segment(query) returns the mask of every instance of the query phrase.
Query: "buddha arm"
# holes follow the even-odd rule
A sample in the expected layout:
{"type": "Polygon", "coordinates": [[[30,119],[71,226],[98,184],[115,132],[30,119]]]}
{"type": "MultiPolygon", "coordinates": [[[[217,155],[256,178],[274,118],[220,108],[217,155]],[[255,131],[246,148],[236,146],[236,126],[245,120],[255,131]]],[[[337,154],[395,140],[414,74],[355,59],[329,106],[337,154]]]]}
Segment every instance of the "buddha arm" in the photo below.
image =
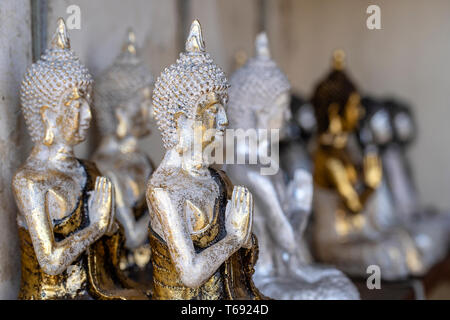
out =
{"type": "Polygon", "coordinates": [[[345,205],[353,212],[358,212],[362,211],[365,199],[360,198],[360,197],[350,180],[347,173],[346,169],[340,160],[333,158],[329,158],[326,163],[326,168],[331,177],[332,180],[336,186],[337,190],[339,194],[344,200],[345,205]]]}
{"type": "Polygon", "coordinates": [[[176,211],[167,192],[161,188],[149,188],[147,199],[152,208],[152,214],[156,214],[159,222],[172,259],[174,261],[175,267],[180,276],[181,281],[188,287],[197,287],[201,285],[211,277],[228,258],[242,246],[239,240],[233,236],[227,234],[223,239],[199,253],[196,253],[182,213],[176,211]]]}
{"type": "Polygon", "coordinates": [[[137,221],[131,208],[126,205],[124,199],[121,188],[116,175],[109,171],[105,173],[111,180],[115,187],[116,218],[121,224],[124,228],[126,240],[125,244],[127,248],[132,249],[136,248],[143,244],[148,237],[148,227],[150,219],[149,215],[144,215],[137,221]]]}
{"type": "Polygon", "coordinates": [[[97,222],[80,231],[73,234],[59,242],[55,241],[50,215],[46,204],[46,192],[42,191],[34,182],[26,179],[15,178],[13,184],[13,189],[17,204],[21,214],[25,217],[25,221],[31,238],[38,262],[44,272],[50,275],[57,275],[61,273],[82,253],[94,242],[99,239],[104,232],[97,222]]]}
{"type": "Polygon", "coordinates": [[[256,214],[264,214],[266,221],[265,225],[268,227],[272,236],[283,249],[289,252],[293,252],[297,246],[293,229],[283,209],[276,189],[272,181],[267,176],[263,176],[257,172],[252,171],[248,172],[248,179],[243,183],[251,188],[252,192],[258,199],[261,204],[259,207],[260,211],[256,214]]]}

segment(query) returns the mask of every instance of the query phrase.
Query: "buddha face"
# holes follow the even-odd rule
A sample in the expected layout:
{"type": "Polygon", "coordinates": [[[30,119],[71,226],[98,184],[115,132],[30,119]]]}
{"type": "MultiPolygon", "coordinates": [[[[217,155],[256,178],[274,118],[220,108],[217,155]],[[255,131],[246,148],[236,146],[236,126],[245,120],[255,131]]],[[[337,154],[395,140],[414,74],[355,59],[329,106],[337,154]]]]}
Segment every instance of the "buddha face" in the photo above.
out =
{"type": "Polygon", "coordinates": [[[405,142],[409,141],[412,137],[414,128],[412,120],[409,114],[405,112],[400,112],[394,116],[393,123],[395,132],[400,142],[405,142]]]}
{"type": "Polygon", "coordinates": [[[129,134],[138,138],[144,137],[150,133],[150,120],[152,116],[151,91],[151,87],[145,87],[137,92],[135,96],[124,104],[117,107],[115,111],[115,115],[117,120],[117,127],[116,134],[121,138],[122,138],[129,134]]]}
{"type": "Polygon", "coordinates": [[[196,158],[202,157],[202,154],[209,145],[213,146],[213,143],[217,137],[222,138],[228,125],[228,121],[224,106],[227,102],[219,95],[214,92],[210,92],[200,97],[198,105],[196,109],[194,118],[192,119],[185,114],[181,112],[175,115],[177,135],[177,142],[176,149],[180,154],[186,152],[192,156],[191,152],[194,152],[193,156],[196,158]]]}
{"type": "Polygon", "coordinates": [[[291,118],[291,114],[289,106],[290,100],[290,95],[288,91],[285,91],[278,96],[275,100],[273,104],[261,109],[257,111],[256,115],[257,123],[257,128],[262,128],[270,130],[273,129],[283,129],[285,122],[291,118]]]}
{"type": "Polygon", "coordinates": [[[92,117],[89,104],[90,98],[90,88],[76,88],[68,90],[63,96],[61,103],[62,105],[55,111],[43,106],[41,110],[41,114],[46,130],[46,137],[51,136],[58,140],[62,139],[63,143],[71,145],[76,145],[83,141],[86,138],[92,117]]]}
{"type": "Polygon", "coordinates": [[[224,135],[226,127],[228,126],[228,119],[225,110],[225,102],[219,95],[214,92],[210,92],[202,97],[202,102],[197,110],[196,119],[194,126],[194,132],[198,132],[201,137],[203,148],[214,141],[216,137],[224,135]]]}
{"type": "Polygon", "coordinates": [[[383,145],[389,142],[392,138],[393,134],[391,126],[388,112],[385,110],[379,110],[374,114],[370,120],[370,127],[373,134],[373,138],[375,143],[379,145],[383,145]]]}
{"type": "Polygon", "coordinates": [[[307,134],[311,134],[314,130],[317,124],[313,108],[311,104],[308,103],[301,106],[296,115],[295,119],[298,124],[303,132],[307,134]]]}
{"type": "Polygon", "coordinates": [[[352,93],[349,97],[346,105],[345,106],[343,118],[344,130],[349,132],[354,130],[355,129],[362,114],[362,110],[360,102],[360,98],[359,94],[355,93],[352,93]]]}

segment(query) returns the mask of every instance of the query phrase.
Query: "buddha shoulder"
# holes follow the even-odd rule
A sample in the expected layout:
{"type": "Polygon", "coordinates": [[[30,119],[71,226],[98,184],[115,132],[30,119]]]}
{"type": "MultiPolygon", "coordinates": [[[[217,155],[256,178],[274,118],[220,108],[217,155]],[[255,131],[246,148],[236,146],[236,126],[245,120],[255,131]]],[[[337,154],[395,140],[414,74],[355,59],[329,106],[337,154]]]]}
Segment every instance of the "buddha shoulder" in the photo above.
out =
{"type": "Polygon", "coordinates": [[[46,171],[40,171],[32,169],[25,167],[21,167],[14,175],[12,181],[12,185],[13,189],[16,194],[22,190],[31,190],[35,191],[39,190],[49,183],[50,178],[51,180],[51,175],[46,171]]]}
{"type": "Polygon", "coordinates": [[[160,188],[164,189],[169,190],[177,189],[182,186],[187,187],[183,182],[186,181],[185,176],[180,168],[170,167],[163,167],[159,166],[153,173],[149,181],[148,185],[148,189],[160,188]]]}

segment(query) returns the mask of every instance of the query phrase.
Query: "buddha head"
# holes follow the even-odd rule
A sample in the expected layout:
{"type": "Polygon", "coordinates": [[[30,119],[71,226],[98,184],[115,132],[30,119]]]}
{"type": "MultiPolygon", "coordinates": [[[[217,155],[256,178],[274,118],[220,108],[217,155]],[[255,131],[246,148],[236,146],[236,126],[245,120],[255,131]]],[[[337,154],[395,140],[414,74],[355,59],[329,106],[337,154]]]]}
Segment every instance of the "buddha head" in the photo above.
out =
{"type": "Polygon", "coordinates": [[[385,101],[390,113],[390,119],[392,124],[394,137],[396,142],[403,145],[406,145],[410,143],[414,140],[416,133],[416,129],[417,127],[411,108],[405,104],[394,100],[390,99],[385,101]]]}
{"type": "Polygon", "coordinates": [[[215,138],[223,135],[228,123],[225,109],[228,99],[228,89],[229,85],[222,69],[215,64],[210,56],[206,51],[200,23],[195,19],[191,26],[189,35],[185,45],[185,52],[182,52],[176,62],[164,70],[156,81],[153,93],[153,101],[154,113],[158,128],[161,133],[164,147],[168,150],[175,148],[180,153],[192,148],[194,140],[197,145],[201,145],[202,149],[214,142],[215,138]]]}
{"type": "Polygon", "coordinates": [[[363,113],[360,103],[360,97],[356,87],[344,71],[345,53],[341,50],[336,50],[333,55],[333,70],[329,75],[316,86],[313,96],[311,100],[313,105],[317,122],[317,126],[318,134],[321,135],[321,142],[328,144],[335,144],[336,147],[346,145],[346,136],[357,128],[359,120],[363,113]]]}
{"type": "Polygon", "coordinates": [[[364,116],[361,118],[359,126],[358,135],[359,140],[363,146],[375,145],[373,146],[383,147],[392,142],[393,136],[393,130],[390,119],[390,115],[388,110],[383,102],[371,97],[364,97],[362,100],[362,105],[364,109],[364,116]]]}
{"type": "Polygon", "coordinates": [[[95,99],[95,110],[96,120],[103,135],[116,135],[119,139],[131,135],[137,138],[144,137],[150,133],[150,120],[152,115],[151,100],[151,92],[154,80],[148,68],[141,60],[138,55],[133,31],[129,30],[121,53],[110,67],[96,79],[96,83],[94,91],[95,99]]]}
{"type": "Polygon", "coordinates": [[[285,123],[290,117],[290,85],[285,75],[279,68],[275,62],[271,59],[267,37],[265,33],[260,33],[255,40],[256,56],[250,59],[239,69],[234,73],[230,80],[231,86],[229,92],[230,97],[229,106],[229,110],[230,124],[232,128],[239,129],[259,128],[262,129],[282,129],[285,123]]]}
{"type": "Polygon", "coordinates": [[[26,72],[21,85],[20,95],[22,110],[28,130],[34,143],[50,145],[56,142],[68,145],[76,145],[85,139],[90,124],[91,116],[90,105],[93,80],[86,67],[80,63],[79,59],[71,49],[64,20],[60,18],[50,46],[36,63],[32,64],[26,72]]]}

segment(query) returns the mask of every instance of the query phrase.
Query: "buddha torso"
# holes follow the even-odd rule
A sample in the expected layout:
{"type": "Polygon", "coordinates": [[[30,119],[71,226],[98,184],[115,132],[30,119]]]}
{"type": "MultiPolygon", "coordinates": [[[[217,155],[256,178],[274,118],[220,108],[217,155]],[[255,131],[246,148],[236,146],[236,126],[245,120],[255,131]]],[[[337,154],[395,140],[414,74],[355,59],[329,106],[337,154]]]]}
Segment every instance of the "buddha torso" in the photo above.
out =
{"type": "MultiPolygon", "coordinates": [[[[145,153],[138,151],[124,153],[105,148],[100,148],[93,158],[101,171],[107,175],[111,171],[115,176],[115,187],[121,194],[120,199],[116,199],[116,204],[130,208],[136,221],[148,215],[148,209],[145,197],[145,193],[147,181],[153,171],[153,166],[151,161],[145,153]]],[[[150,262],[151,250],[149,243],[146,241],[134,249],[124,248],[124,253],[121,259],[120,268],[130,277],[145,287],[151,282],[152,271],[150,262]]]]}
{"type": "Polygon", "coordinates": [[[283,213],[287,213],[286,201],[287,193],[286,187],[283,181],[282,172],[279,170],[276,174],[264,176],[260,174],[260,165],[231,165],[226,168],[227,173],[235,184],[246,185],[254,196],[255,200],[254,206],[253,231],[258,238],[259,248],[260,253],[257,264],[255,267],[255,276],[260,277],[285,273],[282,260],[283,251],[276,242],[270,229],[270,224],[266,210],[274,210],[268,207],[267,202],[262,199],[265,191],[269,193],[274,192],[279,203],[283,213]]]}
{"type": "Polygon", "coordinates": [[[343,243],[354,240],[378,237],[378,232],[375,227],[378,223],[380,212],[390,208],[386,208],[389,204],[381,203],[375,199],[381,197],[382,187],[378,188],[372,196],[365,202],[362,211],[355,213],[350,211],[347,207],[344,200],[339,193],[338,186],[335,181],[331,170],[339,171],[339,174],[345,175],[352,187],[356,190],[361,190],[364,184],[362,174],[362,169],[354,163],[354,159],[350,157],[346,148],[334,148],[327,146],[319,146],[314,155],[314,189],[313,206],[316,213],[316,225],[333,232],[316,232],[316,237],[320,238],[320,242],[328,243],[337,241],[343,243]]]}
{"type": "Polygon", "coordinates": [[[125,206],[132,208],[136,218],[140,218],[147,210],[145,202],[145,192],[148,179],[153,171],[153,166],[148,156],[140,152],[127,153],[113,152],[106,152],[101,150],[94,155],[94,160],[102,172],[106,173],[109,171],[113,172],[118,178],[117,183],[123,196],[123,202],[125,206]]]}
{"type": "MultiPolygon", "coordinates": [[[[118,256],[123,239],[119,231],[111,236],[103,236],[93,244],[84,252],[61,274],[53,275],[46,274],[42,269],[36,256],[31,238],[23,219],[20,215],[18,219],[21,250],[22,276],[19,299],[121,299],[146,298],[143,294],[133,290],[127,284],[126,278],[121,276],[118,269],[118,256]],[[117,283],[111,279],[117,279],[117,283]],[[109,257],[105,256],[108,251],[109,257]]],[[[55,240],[59,242],[89,225],[88,204],[89,193],[93,190],[96,177],[100,175],[96,167],[91,163],[80,160],[81,167],[84,172],[84,185],[75,201],[72,195],[76,193],[68,194],[61,190],[69,190],[65,187],[75,183],[63,179],[65,186],[61,186],[62,179],[56,174],[49,175],[44,181],[40,180],[42,187],[47,190],[46,206],[52,206],[51,212],[61,212],[59,218],[49,217],[52,224],[55,240]],[[72,208],[71,203],[74,203],[74,209],[65,209],[72,208]]],[[[44,178],[38,175],[32,178],[44,178]]]]}
{"type": "MultiPolygon", "coordinates": [[[[22,281],[19,295],[19,299],[89,299],[91,295],[88,291],[88,274],[87,255],[83,253],[61,274],[55,276],[46,274],[41,268],[35,254],[30,235],[23,217],[19,214],[18,219],[22,258],[22,281]]],[[[61,179],[56,172],[34,173],[31,178],[44,189],[46,189],[46,206],[52,208],[49,213],[56,241],[61,241],[69,235],[85,227],[89,222],[85,205],[87,192],[92,190],[92,174],[94,179],[99,174],[89,167],[90,175],[86,169],[81,181],[84,181],[84,186],[78,186],[77,180],[73,180],[61,173],[65,186],[61,186],[61,179]],[[70,194],[66,190],[81,190],[70,194]],[[67,185],[73,188],[67,189],[67,185]],[[76,194],[80,195],[75,199],[76,194]]]]}
{"type": "MultiPolygon", "coordinates": [[[[153,299],[183,299],[187,300],[224,299],[234,299],[245,293],[245,298],[250,299],[260,297],[259,293],[252,283],[251,278],[254,263],[257,258],[257,249],[256,238],[252,249],[241,249],[230,257],[207,281],[197,288],[191,288],[184,285],[181,281],[170,254],[159,223],[156,217],[152,216],[149,234],[152,251],[151,261],[153,266],[153,299]],[[237,275],[239,269],[239,278],[237,275]],[[238,280],[242,280],[241,284],[238,280]]],[[[178,212],[183,213],[183,219],[187,226],[196,252],[198,253],[224,238],[226,234],[225,225],[225,211],[227,202],[231,196],[232,185],[223,172],[210,169],[210,176],[197,178],[193,178],[179,170],[166,170],[159,168],[154,174],[150,183],[154,188],[160,187],[167,191],[178,212]]]]}
{"type": "Polygon", "coordinates": [[[304,232],[310,213],[312,185],[311,174],[300,166],[293,170],[298,177],[291,179],[292,185],[286,182],[282,168],[275,174],[263,176],[260,172],[261,165],[232,165],[227,167],[227,172],[235,184],[246,184],[254,196],[255,202],[253,225],[254,234],[258,237],[259,249],[259,257],[255,269],[254,281],[257,286],[264,294],[273,298],[294,300],[303,299],[357,299],[359,295],[353,285],[339,270],[311,265],[309,249],[304,238],[304,232]],[[276,223],[269,218],[271,210],[285,216],[295,235],[296,246],[293,252],[288,253],[280,242],[287,230],[280,226],[275,230],[270,226],[276,223]],[[278,239],[274,236],[274,232],[278,233],[278,239]]]}

